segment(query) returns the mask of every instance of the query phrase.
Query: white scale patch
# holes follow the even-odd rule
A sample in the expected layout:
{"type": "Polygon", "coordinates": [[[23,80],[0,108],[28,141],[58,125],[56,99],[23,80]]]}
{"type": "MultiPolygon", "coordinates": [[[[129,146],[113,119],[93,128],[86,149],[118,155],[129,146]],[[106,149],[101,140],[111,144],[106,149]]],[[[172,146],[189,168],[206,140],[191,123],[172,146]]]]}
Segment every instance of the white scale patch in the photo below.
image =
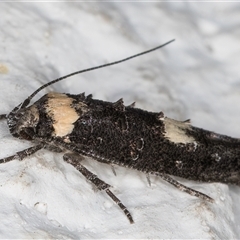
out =
{"type": "Polygon", "coordinates": [[[187,135],[186,134],[186,130],[191,128],[191,126],[190,124],[186,122],[176,121],[176,120],[165,117],[163,121],[165,125],[165,137],[167,138],[172,142],[177,143],[181,143],[185,144],[190,143],[196,143],[196,141],[194,138],[187,135]]]}
{"type": "MultiPolygon", "coordinates": [[[[57,93],[49,93],[48,95],[47,112],[49,116],[53,119],[53,126],[55,131],[54,132],[55,136],[63,137],[71,133],[74,127],[73,123],[77,121],[79,117],[79,116],[75,109],[72,107],[73,99],[69,97],[65,94],[57,93]]],[[[85,109],[86,105],[82,103],[78,103],[85,109]]]]}

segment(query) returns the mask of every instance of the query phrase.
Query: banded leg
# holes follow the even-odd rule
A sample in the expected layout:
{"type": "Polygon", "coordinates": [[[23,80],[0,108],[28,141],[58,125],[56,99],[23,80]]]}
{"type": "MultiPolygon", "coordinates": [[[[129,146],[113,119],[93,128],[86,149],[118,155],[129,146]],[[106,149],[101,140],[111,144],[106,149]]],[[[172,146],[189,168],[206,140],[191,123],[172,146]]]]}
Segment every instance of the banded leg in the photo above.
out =
{"type": "Polygon", "coordinates": [[[169,176],[165,174],[154,172],[150,172],[150,174],[161,177],[161,178],[174,186],[180,190],[187,193],[191,195],[210,202],[214,202],[214,199],[200,192],[190,188],[180,183],[169,176]]]}
{"type": "Polygon", "coordinates": [[[121,209],[127,217],[130,222],[130,223],[134,223],[133,219],[130,213],[127,209],[122,203],[109,189],[111,186],[100,179],[96,175],[91,172],[81,164],[78,158],[79,158],[79,156],[75,154],[65,154],[63,157],[65,161],[71,164],[72,165],[79,171],[90,181],[100,190],[104,190],[109,196],[121,209]]]}
{"type": "Polygon", "coordinates": [[[27,157],[33,154],[44,147],[44,144],[39,144],[35,146],[34,146],[18,152],[14,155],[1,159],[0,158],[0,163],[4,163],[8,162],[12,160],[22,160],[27,157]]]}

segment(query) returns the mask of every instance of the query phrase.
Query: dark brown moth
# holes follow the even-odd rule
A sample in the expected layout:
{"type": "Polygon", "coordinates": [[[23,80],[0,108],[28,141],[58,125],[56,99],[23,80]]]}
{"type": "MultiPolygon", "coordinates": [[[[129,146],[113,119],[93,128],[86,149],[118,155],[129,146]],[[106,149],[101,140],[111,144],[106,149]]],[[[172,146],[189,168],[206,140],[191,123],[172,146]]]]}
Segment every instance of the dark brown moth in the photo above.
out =
{"type": "Polygon", "coordinates": [[[76,72],[52,81],[44,85],[37,90],[22,103],[17,106],[7,115],[1,115],[2,119],[6,117],[10,132],[14,137],[35,142],[35,146],[19,152],[12,156],[0,160],[0,164],[16,159],[21,160],[43,148],[64,153],[63,159],[74,166],[78,170],[100,190],[104,190],[124,212],[132,224],[133,218],[127,209],[122,203],[110,190],[111,186],[100,179],[81,164],[82,156],[89,156],[98,161],[112,165],[118,165],[138,170],[147,174],[158,176],[181,190],[199,198],[212,202],[212,198],[202,193],[189,188],[174,180],[170,175],[176,176],[192,180],[208,182],[219,182],[240,185],[240,140],[208,131],[192,126],[189,120],[179,121],[168,118],[161,112],[150,112],[135,108],[133,104],[126,107],[121,99],[114,103],[93,99],[91,95],[86,96],[82,93],[77,95],[51,92],[45,95],[33,104],[29,106],[30,101],[39,91],[48,86],[70,76],[119,63],[155,50],[168,44],[174,40],[158,47],[119,61],[76,72]]]}

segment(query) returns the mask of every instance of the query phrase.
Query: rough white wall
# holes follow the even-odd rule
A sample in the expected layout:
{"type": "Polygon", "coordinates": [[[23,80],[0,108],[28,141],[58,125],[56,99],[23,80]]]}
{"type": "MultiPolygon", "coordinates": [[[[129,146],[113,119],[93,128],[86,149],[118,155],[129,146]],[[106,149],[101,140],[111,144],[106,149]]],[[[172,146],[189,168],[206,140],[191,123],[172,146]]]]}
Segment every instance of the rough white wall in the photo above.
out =
{"type": "MultiPolygon", "coordinates": [[[[82,3],[73,2],[53,3],[19,3],[0,3],[0,91],[1,113],[7,113],[42,84],[73,71],[120,59],[158,45],[175,38],[175,42],[161,50],[120,65],[80,75],[50,87],[37,96],[52,90],[73,93],[92,93],[95,98],[114,102],[123,96],[126,105],[136,100],[138,107],[151,111],[163,111],[167,116],[180,120],[191,118],[193,125],[237,137],[240,135],[240,69],[240,30],[240,3],[166,3],[132,3],[128,2],[82,3]]],[[[215,204],[205,203],[198,199],[181,192],[158,178],[152,177],[152,188],[148,186],[145,176],[138,172],[117,167],[117,178],[113,175],[110,167],[89,159],[83,163],[101,178],[113,186],[113,192],[119,197],[132,214],[136,224],[131,225],[115,204],[102,192],[98,192],[71,166],[63,162],[62,155],[42,151],[22,162],[14,161],[0,165],[0,238],[121,238],[213,238],[226,239],[240,237],[240,227],[239,188],[218,183],[210,184],[179,180],[186,185],[209,195],[215,199],[215,204]]],[[[31,144],[13,138],[9,133],[5,121],[0,123],[0,157],[5,157],[25,148],[31,144]]]]}

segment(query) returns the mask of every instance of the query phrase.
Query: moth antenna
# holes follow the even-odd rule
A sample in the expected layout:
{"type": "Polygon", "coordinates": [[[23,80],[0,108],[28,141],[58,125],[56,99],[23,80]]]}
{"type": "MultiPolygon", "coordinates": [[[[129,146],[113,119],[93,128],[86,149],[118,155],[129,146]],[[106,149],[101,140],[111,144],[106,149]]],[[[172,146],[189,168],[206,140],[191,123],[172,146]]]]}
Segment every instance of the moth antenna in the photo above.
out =
{"type": "Polygon", "coordinates": [[[78,71],[72,73],[56,79],[50,82],[43,85],[35,91],[25,100],[24,101],[20,108],[25,108],[30,102],[33,97],[39,92],[45,88],[55,83],[72,76],[75,75],[80,74],[84,72],[92,71],[97,69],[102,68],[113,65],[118,64],[122,62],[127,61],[133,58],[143,55],[161,48],[169,44],[174,41],[176,40],[174,39],[171,40],[161,45],[146,51],[139,53],[123,59],[113,62],[101,65],[94,67],[89,68],[78,71]]]}

